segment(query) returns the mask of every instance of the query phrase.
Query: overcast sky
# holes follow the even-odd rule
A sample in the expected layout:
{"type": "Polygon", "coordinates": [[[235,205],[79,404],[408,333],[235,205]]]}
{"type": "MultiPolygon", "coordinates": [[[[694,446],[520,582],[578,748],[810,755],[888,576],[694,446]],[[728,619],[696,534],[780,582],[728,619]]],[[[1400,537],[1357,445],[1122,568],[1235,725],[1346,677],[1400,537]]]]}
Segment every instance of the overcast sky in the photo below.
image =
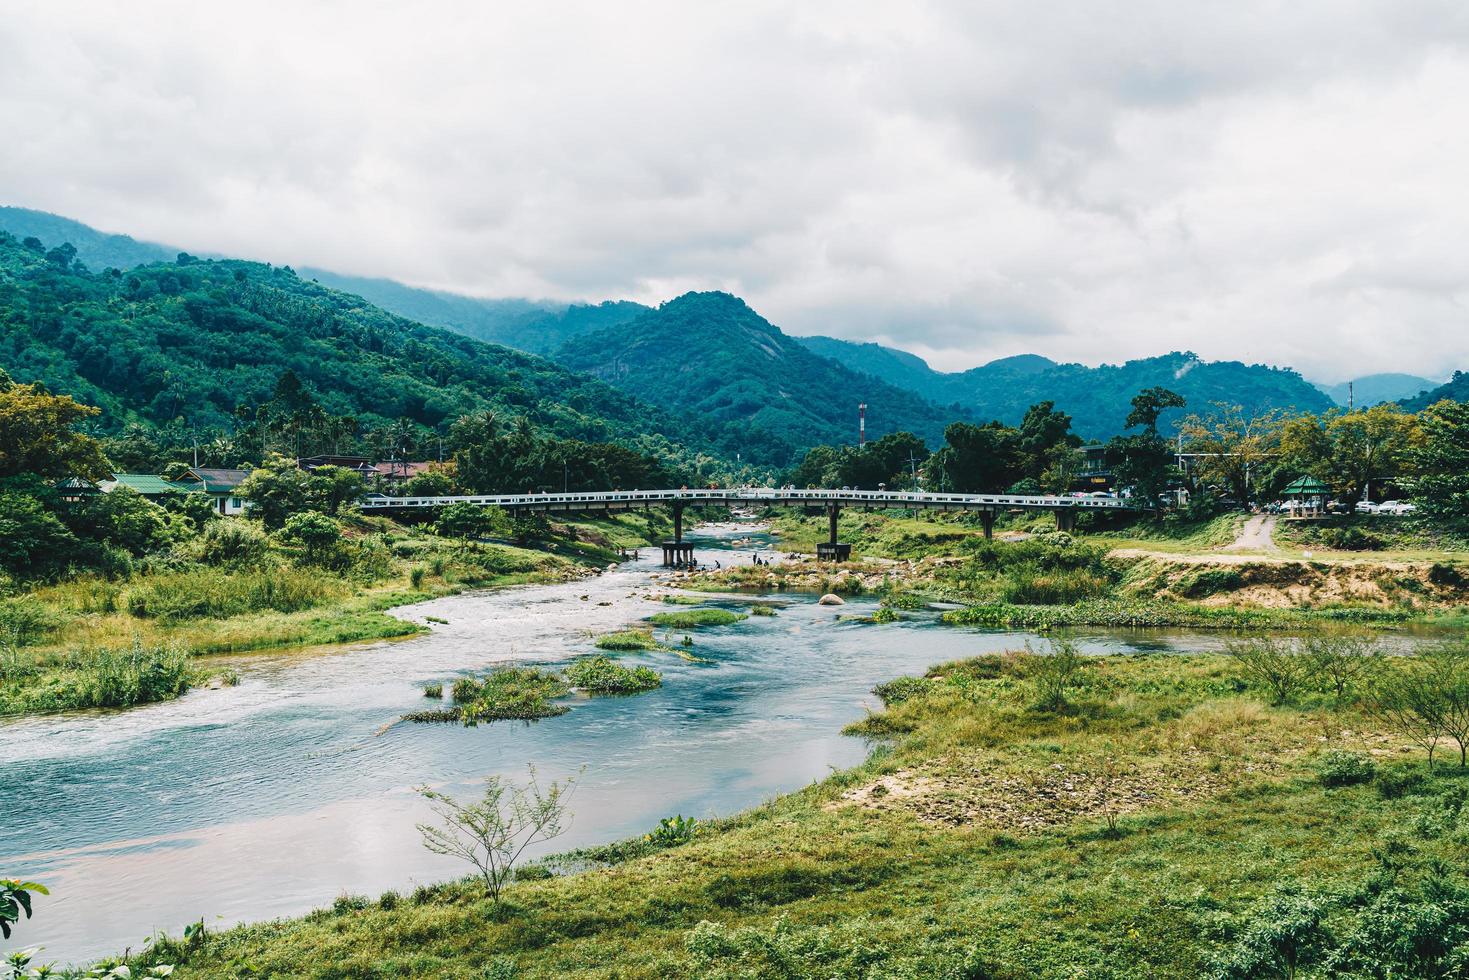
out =
{"type": "Polygon", "coordinates": [[[662,301],[688,289],[729,289],[787,331],[891,342],[952,370],[1022,351],[1093,363],[1190,348],[1204,356],[1293,365],[1320,381],[1391,369],[1438,376],[1469,364],[1469,5],[1459,0],[1065,3],[607,3],[76,3],[0,1],[0,202],[44,209],[139,238],[482,295],[662,301]]]}

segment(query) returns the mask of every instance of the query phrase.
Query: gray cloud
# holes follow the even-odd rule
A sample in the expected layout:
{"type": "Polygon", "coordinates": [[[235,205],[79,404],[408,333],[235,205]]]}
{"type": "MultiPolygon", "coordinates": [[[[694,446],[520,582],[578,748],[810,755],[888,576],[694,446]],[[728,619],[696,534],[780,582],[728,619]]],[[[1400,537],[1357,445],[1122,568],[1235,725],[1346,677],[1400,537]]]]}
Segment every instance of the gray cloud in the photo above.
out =
{"type": "Polygon", "coordinates": [[[1023,351],[1092,362],[1191,348],[1206,356],[1292,364],[1327,380],[1380,369],[1436,374],[1469,364],[1469,265],[1460,256],[1469,213],[1469,132],[1460,94],[1469,87],[1469,9],[1458,3],[1335,2],[970,4],[615,4],[338,3],[90,6],[11,2],[0,25],[0,197],[143,238],[486,295],[658,301],[689,288],[729,288],[787,330],[895,342],[952,369],[1023,351]]]}

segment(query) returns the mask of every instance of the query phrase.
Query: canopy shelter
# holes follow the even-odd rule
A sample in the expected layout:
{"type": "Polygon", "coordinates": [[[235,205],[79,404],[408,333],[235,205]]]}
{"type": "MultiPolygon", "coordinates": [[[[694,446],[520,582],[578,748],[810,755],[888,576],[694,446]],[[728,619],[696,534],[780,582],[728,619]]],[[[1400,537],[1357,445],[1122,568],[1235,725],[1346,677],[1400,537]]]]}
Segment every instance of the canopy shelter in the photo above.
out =
{"type": "Polygon", "coordinates": [[[1326,502],[1330,494],[1330,488],[1321,480],[1308,476],[1302,476],[1287,486],[1282,492],[1282,497],[1289,502],[1292,510],[1310,510],[1315,511],[1324,510],[1326,502]]]}

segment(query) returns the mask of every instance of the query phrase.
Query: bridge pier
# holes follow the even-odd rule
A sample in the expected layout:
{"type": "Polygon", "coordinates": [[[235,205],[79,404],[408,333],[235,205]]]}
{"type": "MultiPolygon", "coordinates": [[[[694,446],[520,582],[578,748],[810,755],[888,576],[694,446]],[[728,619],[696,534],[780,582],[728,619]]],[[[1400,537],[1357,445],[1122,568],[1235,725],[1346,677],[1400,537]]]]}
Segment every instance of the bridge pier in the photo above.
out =
{"type": "Polygon", "coordinates": [[[661,545],[663,556],[663,567],[681,567],[691,565],[694,560],[694,544],[676,541],[664,541],[661,545]]]}
{"type": "Polygon", "coordinates": [[[1056,523],[1058,531],[1069,532],[1074,530],[1076,523],[1076,510],[1069,508],[1064,509],[1057,509],[1055,512],[1056,523]]]}
{"type": "Polygon", "coordinates": [[[833,503],[828,506],[829,530],[829,540],[824,543],[818,543],[816,552],[818,560],[825,560],[837,562],[844,562],[850,559],[852,547],[850,543],[842,543],[838,541],[838,533],[839,505],[833,503]]]}
{"type": "Polygon", "coordinates": [[[985,540],[992,540],[993,536],[993,530],[996,519],[996,515],[994,511],[979,511],[979,513],[985,540]]]}

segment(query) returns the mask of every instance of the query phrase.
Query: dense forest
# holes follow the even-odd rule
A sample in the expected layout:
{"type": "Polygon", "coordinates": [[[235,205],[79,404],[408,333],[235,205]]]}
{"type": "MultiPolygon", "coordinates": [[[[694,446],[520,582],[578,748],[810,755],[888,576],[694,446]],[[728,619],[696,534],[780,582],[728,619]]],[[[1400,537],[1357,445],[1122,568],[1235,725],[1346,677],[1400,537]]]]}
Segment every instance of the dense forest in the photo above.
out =
{"type": "Polygon", "coordinates": [[[351,296],[302,279],[288,268],[234,260],[204,261],[181,253],[172,263],[92,271],[76,258],[75,248],[0,234],[0,364],[18,381],[37,381],[103,410],[93,425],[99,434],[114,435],[138,426],[194,440],[265,437],[257,431],[261,407],[295,399],[317,416],[320,424],[304,426],[312,442],[283,448],[320,452],[346,452],[374,433],[425,444],[461,416],[487,411],[524,419],[550,435],[593,442],[616,441],[667,456],[688,432],[682,422],[614,388],[541,359],[396,317],[351,296]],[[304,393],[279,390],[288,375],[304,393]]]}
{"type": "Polygon", "coordinates": [[[866,403],[869,439],[898,431],[911,431],[930,444],[940,443],[944,427],[956,417],[952,411],[938,408],[914,394],[846,368],[813,353],[769,323],[738,298],[725,293],[707,292],[682,295],[626,324],[587,334],[563,347],[554,357],[563,364],[595,375],[658,406],[684,415],[710,442],[758,463],[787,466],[812,444],[856,442],[859,403],[866,403]]]}
{"type": "Polygon", "coordinates": [[[1445,399],[1460,402],[1469,402],[1469,373],[1457,370],[1450,380],[1437,388],[1422,392],[1411,398],[1404,399],[1400,404],[1408,411],[1419,411],[1445,399]]]}

